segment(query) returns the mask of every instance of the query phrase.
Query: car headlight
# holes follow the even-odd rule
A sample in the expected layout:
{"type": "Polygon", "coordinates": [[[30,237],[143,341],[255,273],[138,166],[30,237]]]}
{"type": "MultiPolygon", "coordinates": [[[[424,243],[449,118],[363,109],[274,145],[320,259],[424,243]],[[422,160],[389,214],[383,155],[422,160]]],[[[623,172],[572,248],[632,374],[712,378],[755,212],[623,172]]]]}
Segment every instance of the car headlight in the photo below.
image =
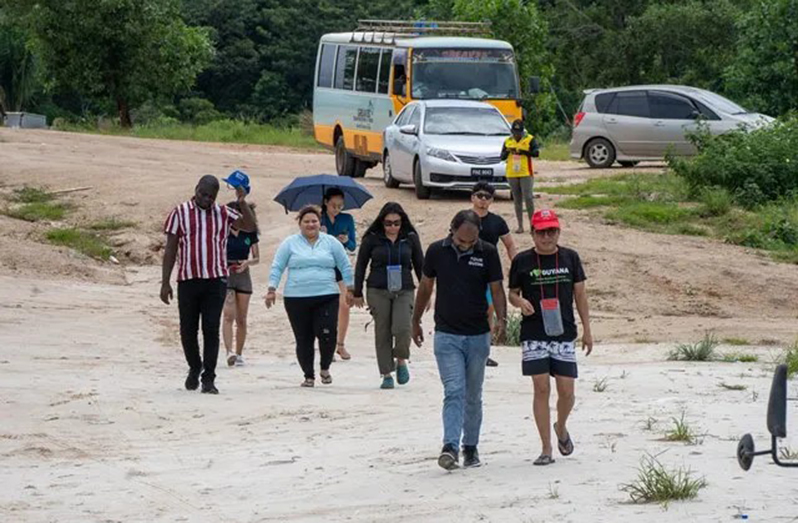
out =
{"type": "Polygon", "coordinates": [[[427,147],[426,151],[427,155],[443,160],[452,162],[456,162],[455,158],[449,151],[432,147],[427,147]]]}

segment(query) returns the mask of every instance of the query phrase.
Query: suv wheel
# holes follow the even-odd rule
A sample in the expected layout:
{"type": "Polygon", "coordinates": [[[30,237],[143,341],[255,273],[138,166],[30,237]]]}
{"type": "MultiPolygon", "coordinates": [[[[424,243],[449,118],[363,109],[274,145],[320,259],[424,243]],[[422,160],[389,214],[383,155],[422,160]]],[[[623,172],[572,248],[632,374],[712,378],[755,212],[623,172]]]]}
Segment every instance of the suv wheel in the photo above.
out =
{"type": "Polygon", "coordinates": [[[616,157],[616,153],[612,144],[607,140],[603,138],[597,138],[590,141],[586,146],[584,156],[587,163],[593,168],[609,168],[614,162],[616,157]]]}
{"type": "Polygon", "coordinates": [[[388,153],[386,152],[383,159],[384,183],[386,187],[391,188],[398,188],[400,184],[392,175],[392,169],[390,157],[388,153]]]}
{"type": "Polygon", "coordinates": [[[421,170],[420,161],[416,160],[414,164],[414,174],[413,178],[415,187],[415,192],[418,199],[423,200],[429,199],[431,194],[431,189],[423,185],[422,174],[421,170]]]}

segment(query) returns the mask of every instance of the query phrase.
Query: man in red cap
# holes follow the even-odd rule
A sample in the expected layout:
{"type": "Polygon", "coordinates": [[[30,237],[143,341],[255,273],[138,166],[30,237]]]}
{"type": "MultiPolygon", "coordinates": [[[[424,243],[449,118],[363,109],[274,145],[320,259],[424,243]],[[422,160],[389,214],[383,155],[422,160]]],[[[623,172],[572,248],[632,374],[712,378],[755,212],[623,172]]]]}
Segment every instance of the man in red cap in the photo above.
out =
{"type": "Polygon", "coordinates": [[[558,393],[557,418],[554,429],[560,454],[567,457],[575,449],[566,424],[574,403],[574,391],[577,374],[576,351],[577,328],[573,308],[574,301],[583,326],[582,347],[588,356],[592,351],[593,344],[585,282],[586,278],[578,252],[558,245],[560,230],[559,220],[554,210],[537,210],[532,217],[532,231],[535,248],[519,253],[512,262],[509,279],[509,302],[522,310],[523,317],[521,326],[522,374],[532,376],[534,390],[533,411],[542,444],[542,454],[535,460],[534,465],[548,465],[554,462],[551,439],[549,397],[550,393],[550,375],[554,377],[558,393]]]}

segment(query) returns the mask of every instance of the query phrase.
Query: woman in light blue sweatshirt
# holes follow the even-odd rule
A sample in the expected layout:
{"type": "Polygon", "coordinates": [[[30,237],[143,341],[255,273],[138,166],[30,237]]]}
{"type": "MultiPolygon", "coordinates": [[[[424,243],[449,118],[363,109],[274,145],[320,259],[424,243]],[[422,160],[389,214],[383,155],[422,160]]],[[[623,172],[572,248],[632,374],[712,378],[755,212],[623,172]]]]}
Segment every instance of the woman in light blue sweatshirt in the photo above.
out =
{"type": "Polygon", "coordinates": [[[354,279],[352,268],[343,246],[337,238],[321,232],[321,212],[317,206],[306,206],[300,210],[298,217],[300,232],[285,239],[276,252],[271,268],[268,291],[264,300],[268,309],[276,302],[276,290],[287,268],[288,275],[284,290],[284,304],[295,336],[297,358],[304,374],[303,387],[313,387],[315,383],[314,363],[315,355],[314,347],[315,339],[319,340],[321,380],[325,385],[333,382],[329,370],[335,350],[337,335],[337,324],[340,294],[335,274],[336,269],[340,272],[347,291],[345,298],[351,304],[354,279]]]}

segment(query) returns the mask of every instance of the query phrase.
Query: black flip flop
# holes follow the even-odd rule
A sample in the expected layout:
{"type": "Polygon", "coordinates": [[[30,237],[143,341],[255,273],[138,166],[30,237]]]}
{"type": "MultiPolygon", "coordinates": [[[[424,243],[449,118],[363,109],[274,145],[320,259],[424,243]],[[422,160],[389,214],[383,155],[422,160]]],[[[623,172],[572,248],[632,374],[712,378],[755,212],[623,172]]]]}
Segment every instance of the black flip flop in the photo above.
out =
{"type": "Polygon", "coordinates": [[[574,451],[574,445],[569,433],[566,433],[566,439],[561,440],[557,434],[557,425],[555,422],[554,427],[555,435],[557,436],[558,444],[558,449],[562,456],[567,456],[571,455],[574,451]]]}
{"type": "Polygon", "coordinates": [[[555,463],[555,461],[552,457],[552,456],[544,454],[541,454],[533,463],[533,465],[538,466],[546,466],[555,463]]]}

